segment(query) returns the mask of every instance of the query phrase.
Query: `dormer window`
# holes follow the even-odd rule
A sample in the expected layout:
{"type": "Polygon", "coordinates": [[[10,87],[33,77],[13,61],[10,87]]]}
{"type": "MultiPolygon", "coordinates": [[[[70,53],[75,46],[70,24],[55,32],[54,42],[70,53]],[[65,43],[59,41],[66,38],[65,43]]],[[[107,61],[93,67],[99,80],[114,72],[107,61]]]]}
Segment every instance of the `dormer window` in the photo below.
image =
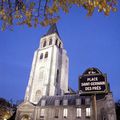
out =
{"type": "Polygon", "coordinates": [[[81,99],[76,99],[76,105],[79,106],[81,105],[81,99]]]}
{"type": "Polygon", "coordinates": [[[45,58],[48,58],[48,52],[45,53],[45,58]]]}
{"type": "Polygon", "coordinates": [[[41,53],[40,58],[41,59],[43,59],[43,53],[41,53]]]}
{"type": "Polygon", "coordinates": [[[90,105],[90,98],[85,98],[85,103],[86,105],[90,105]]]}
{"type": "Polygon", "coordinates": [[[46,45],[46,41],[44,41],[43,46],[44,48],[46,45]]]}
{"type": "Polygon", "coordinates": [[[45,106],[46,101],[44,100],[41,101],[41,106],[45,106]]]}
{"type": "Polygon", "coordinates": [[[52,39],[50,39],[49,44],[50,46],[52,43],[52,39]]]}
{"type": "Polygon", "coordinates": [[[68,100],[64,99],[66,100],[63,100],[63,105],[66,106],[68,105],[68,100]]]}
{"type": "Polygon", "coordinates": [[[59,106],[60,104],[60,100],[55,100],[55,106],[59,106]]]}

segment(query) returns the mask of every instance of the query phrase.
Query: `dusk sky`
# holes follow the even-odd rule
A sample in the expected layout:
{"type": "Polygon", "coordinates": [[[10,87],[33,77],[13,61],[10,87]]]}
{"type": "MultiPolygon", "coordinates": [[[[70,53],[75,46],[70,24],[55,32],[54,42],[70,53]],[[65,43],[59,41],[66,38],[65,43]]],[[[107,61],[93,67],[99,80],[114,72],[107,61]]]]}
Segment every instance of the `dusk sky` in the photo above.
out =
{"type": "MultiPolygon", "coordinates": [[[[96,67],[102,71],[102,72],[107,74],[107,79],[110,84],[114,99],[116,100],[120,99],[120,9],[115,13],[111,12],[110,16],[106,17],[101,13],[95,12],[92,17],[87,17],[85,10],[74,7],[71,9],[69,14],[60,13],[61,17],[60,21],[57,23],[57,27],[62,40],[64,44],[64,47],[67,51],[69,58],[70,63],[69,64],[69,86],[73,88],[74,90],[78,90],[78,78],[87,68],[92,67],[96,67]]],[[[40,26],[36,28],[29,28],[26,26],[17,27],[15,26],[13,31],[8,30],[4,31],[5,32],[0,31],[0,96],[9,100],[13,99],[14,101],[24,99],[25,91],[29,78],[34,51],[38,48],[40,39],[47,31],[50,27],[42,27],[40,26]]]]}

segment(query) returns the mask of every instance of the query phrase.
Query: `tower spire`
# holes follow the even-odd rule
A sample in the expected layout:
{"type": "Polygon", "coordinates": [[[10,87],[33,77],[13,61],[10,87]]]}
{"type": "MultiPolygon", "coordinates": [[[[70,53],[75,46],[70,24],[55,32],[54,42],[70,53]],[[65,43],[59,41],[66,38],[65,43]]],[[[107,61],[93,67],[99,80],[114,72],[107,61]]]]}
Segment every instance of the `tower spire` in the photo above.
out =
{"type": "Polygon", "coordinates": [[[45,36],[55,33],[60,37],[58,31],[56,24],[52,24],[49,29],[45,36]]]}

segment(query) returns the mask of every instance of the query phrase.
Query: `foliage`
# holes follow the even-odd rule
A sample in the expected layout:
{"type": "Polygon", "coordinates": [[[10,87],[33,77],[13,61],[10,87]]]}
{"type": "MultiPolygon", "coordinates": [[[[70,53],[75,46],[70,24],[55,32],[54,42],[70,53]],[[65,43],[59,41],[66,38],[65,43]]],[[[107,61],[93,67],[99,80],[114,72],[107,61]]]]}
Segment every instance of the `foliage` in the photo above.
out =
{"type": "Polygon", "coordinates": [[[10,118],[12,116],[13,112],[16,108],[15,106],[6,100],[2,98],[0,98],[0,120],[2,120],[10,118]]]}
{"type": "Polygon", "coordinates": [[[116,105],[116,110],[117,120],[120,120],[120,100],[118,100],[115,105],[116,105]]]}
{"type": "Polygon", "coordinates": [[[1,22],[0,27],[4,30],[7,28],[12,28],[14,24],[15,25],[27,25],[30,27],[34,26],[35,27],[40,24],[43,26],[47,26],[47,25],[55,23],[59,20],[60,16],[59,15],[59,11],[63,11],[66,13],[68,13],[70,9],[73,5],[75,5],[79,7],[82,7],[87,10],[87,15],[91,16],[96,8],[99,11],[97,12],[101,12],[103,11],[105,15],[109,15],[110,11],[116,11],[116,7],[117,1],[115,0],[0,0],[0,20],[1,22]]]}

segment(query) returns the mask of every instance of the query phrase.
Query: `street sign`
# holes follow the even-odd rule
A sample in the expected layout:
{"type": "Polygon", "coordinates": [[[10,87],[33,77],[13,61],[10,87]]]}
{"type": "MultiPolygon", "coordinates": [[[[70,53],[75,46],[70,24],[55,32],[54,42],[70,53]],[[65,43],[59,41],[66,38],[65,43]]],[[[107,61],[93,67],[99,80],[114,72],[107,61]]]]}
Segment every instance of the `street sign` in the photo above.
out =
{"type": "Polygon", "coordinates": [[[107,89],[106,84],[107,86],[106,80],[106,76],[103,74],[96,73],[98,74],[94,73],[96,74],[82,74],[84,75],[80,77],[79,81],[80,87],[80,91],[82,91],[82,93],[94,93],[92,94],[96,93],[95,94],[101,93],[105,93],[106,91],[106,87],[107,89]]]}

